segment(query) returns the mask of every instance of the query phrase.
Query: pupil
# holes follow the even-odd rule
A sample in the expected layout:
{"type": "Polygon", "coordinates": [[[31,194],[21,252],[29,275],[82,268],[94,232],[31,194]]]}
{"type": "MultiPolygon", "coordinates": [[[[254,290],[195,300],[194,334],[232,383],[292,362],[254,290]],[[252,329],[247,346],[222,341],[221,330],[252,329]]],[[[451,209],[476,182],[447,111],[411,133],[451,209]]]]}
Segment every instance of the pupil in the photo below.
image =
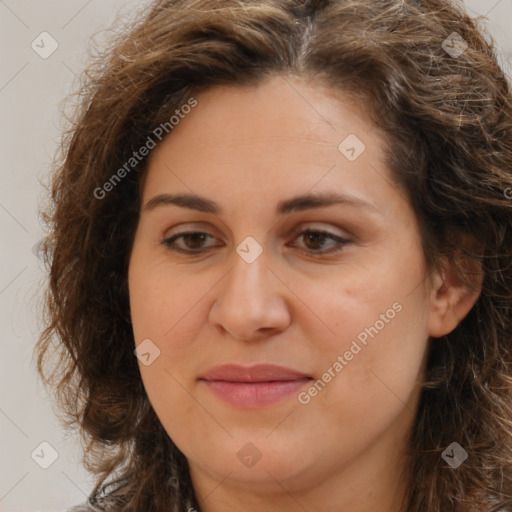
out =
{"type": "Polygon", "coordinates": [[[325,237],[326,236],[320,233],[309,233],[308,232],[307,237],[308,240],[313,242],[314,245],[316,241],[317,246],[316,244],[314,247],[315,248],[319,248],[318,245],[319,241],[321,247],[321,243],[325,237]]]}
{"type": "Polygon", "coordinates": [[[193,239],[192,244],[188,244],[195,246],[192,248],[197,248],[197,241],[199,244],[200,245],[202,241],[204,241],[205,236],[203,235],[205,234],[188,234],[190,235],[186,235],[189,241],[193,239]]]}

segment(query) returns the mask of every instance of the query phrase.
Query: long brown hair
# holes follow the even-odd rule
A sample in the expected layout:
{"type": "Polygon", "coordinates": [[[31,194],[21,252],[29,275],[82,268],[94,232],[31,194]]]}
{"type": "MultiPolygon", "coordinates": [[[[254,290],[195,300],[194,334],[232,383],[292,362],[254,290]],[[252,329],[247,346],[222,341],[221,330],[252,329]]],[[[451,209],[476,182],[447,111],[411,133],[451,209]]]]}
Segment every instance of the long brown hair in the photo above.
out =
{"type": "Polygon", "coordinates": [[[147,399],[135,357],[127,287],[127,268],[140,205],[140,187],[147,160],[127,162],[161,123],[201,90],[217,84],[256,85],[271,75],[298,76],[349,94],[361,101],[375,124],[386,133],[388,165],[396,181],[408,193],[421,226],[425,256],[431,270],[444,254],[461,261],[472,257],[481,264],[484,274],[482,291],[475,306],[453,332],[441,339],[431,340],[427,371],[409,448],[412,459],[406,507],[409,512],[512,511],[512,106],[510,86],[498,65],[493,44],[458,2],[439,0],[157,0],[128,28],[113,37],[107,50],[96,55],[85,72],[76,107],[54,163],[49,202],[42,216],[51,228],[43,246],[50,276],[45,298],[45,328],[36,346],[38,369],[45,383],[55,392],[66,426],[79,428],[84,445],[86,467],[99,477],[90,501],[111,511],[186,511],[192,507],[199,511],[185,458],[166,433],[147,399]],[[448,466],[440,454],[454,441],[462,446],[470,457],[455,470],[448,466]]]}

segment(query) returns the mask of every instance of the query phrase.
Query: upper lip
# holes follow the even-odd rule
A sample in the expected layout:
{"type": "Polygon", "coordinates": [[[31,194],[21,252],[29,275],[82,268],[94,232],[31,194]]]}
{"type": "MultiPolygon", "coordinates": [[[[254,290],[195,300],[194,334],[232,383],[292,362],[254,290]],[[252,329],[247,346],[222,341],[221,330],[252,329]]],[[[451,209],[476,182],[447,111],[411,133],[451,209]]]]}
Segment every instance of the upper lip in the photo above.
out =
{"type": "Polygon", "coordinates": [[[254,382],[289,381],[300,380],[306,378],[312,378],[311,376],[296,370],[272,364],[259,364],[248,367],[234,364],[226,364],[218,366],[212,368],[200,376],[200,380],[215,381],[240,382],[245,382],[249,383],[254,382]]]}

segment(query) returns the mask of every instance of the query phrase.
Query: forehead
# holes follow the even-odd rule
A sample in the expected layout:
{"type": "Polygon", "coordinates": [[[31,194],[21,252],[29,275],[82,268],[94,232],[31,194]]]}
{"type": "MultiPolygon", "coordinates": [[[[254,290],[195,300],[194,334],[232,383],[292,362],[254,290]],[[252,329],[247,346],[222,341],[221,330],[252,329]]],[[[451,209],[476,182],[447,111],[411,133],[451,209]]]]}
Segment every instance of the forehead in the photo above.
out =
{"type": "Polygon", "coordinates": [[[363,137],[375,129],[367,117],[355,103],[355,99],[347,93],[336,91],[303,79],[275,76],[257,86],[245,87],[230,85],[215,86],[201,92],[196,97],[198,105],[174,127],[171,134],[175,138],[187,138],[190,143],[194,138],[201,144],[211,146],[210,151],[216,147],[222,150],[226,144],[248,145],[258,148],[262,145],[286,147],[282,143],[295,137],[309,140],[321,146],[337,149],[337,143],[344,134],[353,133],[363,137]]]}
{"type": "Polygon", "coordinates": [[[280,77],[274,77],[256,87],[215,86],[195,96],[198,105],[182,118],[151,154],[143,194],[145,199],[160,192],[183,191],[224,198],[242,194],[247,199],[252,197],[262,199],[306,192],[315,187],[319,192],[342,188],[344,192],[371,193],[377,187],[384,185],[383,175],[387,174],[384,164],[383,140],[378,131],[349,96],[303,80],[280,77]]]}

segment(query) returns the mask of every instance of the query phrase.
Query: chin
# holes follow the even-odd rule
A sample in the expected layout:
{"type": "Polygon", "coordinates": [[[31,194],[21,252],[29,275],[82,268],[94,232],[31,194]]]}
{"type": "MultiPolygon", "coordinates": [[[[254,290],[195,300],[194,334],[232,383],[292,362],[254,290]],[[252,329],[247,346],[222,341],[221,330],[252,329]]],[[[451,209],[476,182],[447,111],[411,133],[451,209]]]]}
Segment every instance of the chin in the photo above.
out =
{"type": "Polygon", "coordinates": [[[262,438],[251,441],[247,435],[245,440],[241,442],[233,439],[223,448],[217,444],[214,450],[208,450],[208,454],[197,459],[193,455],[189,460],[193,469],[194,461],[203,470],[215,475],[217,479],[222,479],[229,475],[229,479],[232,484],[237,482],[246,490],[254,486],[254,491],[271,493],[276,491],[276,486],[285,485],[288,490],[294,489],[299,491],[312,481],[319,467],[323,467],[320,454],[317,461],[306,459],[304,451],[292,444],[286,445],[277,437],[273,440],[262,438]]]}

